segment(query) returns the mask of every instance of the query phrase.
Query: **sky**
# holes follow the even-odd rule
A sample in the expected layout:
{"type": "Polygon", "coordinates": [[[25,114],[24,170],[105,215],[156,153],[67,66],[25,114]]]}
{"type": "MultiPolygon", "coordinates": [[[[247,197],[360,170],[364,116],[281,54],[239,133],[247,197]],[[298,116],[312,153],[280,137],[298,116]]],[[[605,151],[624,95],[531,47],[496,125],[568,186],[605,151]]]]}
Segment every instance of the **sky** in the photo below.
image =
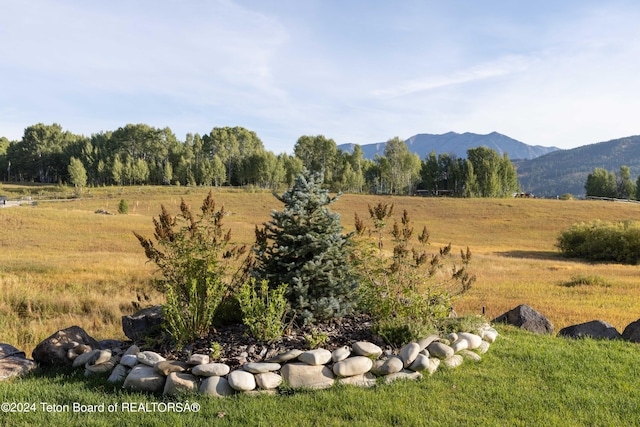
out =
{"type": "Polygon", "coordinates": [[[339,144],[383,142],[396,136],[405,139],[419,133],[468,132],[486,134],[495,131],[531,145],[553,146],[565,149],[640,134],[640,1],[549,0],[523,1],[503,0],[391,1],[371,0],[65,0],[0,0],[0,135],[18,141],[27,126],[58,123],[66,130],[87,136],[139,122],[159,128],[170,127],[180,141],[189,133],[208,134],[214,127],[241,126],[255,132],[269,151],[290,153],[301,135],[323,135],[339,144]]]}

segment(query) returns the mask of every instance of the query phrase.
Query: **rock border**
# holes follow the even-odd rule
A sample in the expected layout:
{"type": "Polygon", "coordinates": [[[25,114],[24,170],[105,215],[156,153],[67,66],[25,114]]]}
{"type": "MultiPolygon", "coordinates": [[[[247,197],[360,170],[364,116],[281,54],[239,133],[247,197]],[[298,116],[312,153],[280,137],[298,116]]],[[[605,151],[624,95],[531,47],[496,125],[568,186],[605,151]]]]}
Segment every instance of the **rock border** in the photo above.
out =
{"type": "Polygon", "coordinates": [[[326,389],[338,384],[347,384],[362,387],[371,387],[380,383],[387,384],[400,379],[418,379],[423,377],[424,373],[433,374],[439,367],[456,368],[466,360],[478,362],[498,336],[498,332],[487,323],[479,334],[464,332],[444,336],[432,335],[406,345],[395,354],[389,351],[385,352],[378,345],[363,341],[331,351],[321,348],[310,350],[290,350],[260,362],[249,362],[234,370],[224,363],[211,362],[207,354],[193,354],[186,361],[167,360],[158,353],[151,351],[141,351],[138,346],[132,345],[120,356],[109,350],[92,349],[85,352],[71,348],[68,352],[74,366],[85,369],[85,375],[110,372],[107,382],[116,383],[121,382],[124,389],[170,395],[198,392],[204,394],[219,397],[231,396],[239,393],[252,394],[276,394],[280,388],[303,389],[326,389]]]}
{"type": "Polygon", "coordinates": [[[85,344],[67,346],[66,355],[71,366],[85,370],[85,375],[109,374],[107,381],[111,383],[122,383],[122,388],[165,395],[179,395],[185,393],[199,393],[219,397],[224,397],[239,394],[276,394],[285,389],[326,389],[338,384],[371,387],[404,379],[416,380],[443,368],[456,368],[466,360],[476,362],[481,360],[481,356],[498,337],[498,332],[488,324],[482,327],[480,334],[464,332],[444,336],[432,335],[403,346],[396,354],[370,342],[362,341],[330,351],[323,348],[308,350],[289,350],[259,362],[246,363],[233,371],[227,364],[212,362],[207,354],[193,354],[186,360],[166,360],[161,354],[151,351],[143,351],[136,345],[131,345],[125,350],[114,343],[114,347],[107,349],[103,342],[94,348],[85,344]]]}

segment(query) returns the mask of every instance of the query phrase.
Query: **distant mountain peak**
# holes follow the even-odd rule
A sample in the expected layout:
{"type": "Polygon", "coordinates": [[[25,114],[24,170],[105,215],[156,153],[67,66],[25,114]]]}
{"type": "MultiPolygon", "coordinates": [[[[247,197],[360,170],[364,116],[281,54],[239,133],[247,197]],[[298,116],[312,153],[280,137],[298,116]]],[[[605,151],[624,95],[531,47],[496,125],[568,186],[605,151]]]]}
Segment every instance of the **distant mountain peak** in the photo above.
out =
{"type": "MultiPolygon", "coordinates": [[[[461,134],[451,131],[443,134],[433,134],[423,133],[417,134],[405,140],[409,150],[417,154],[423,159],[433,151],[437,154],[452,154],[460,158],[465,158],[468,149],[483,146],[496,150],[501,155],[506,152],[511,159],[532,159],[559,149],[554,147],[531,146],[494,131],[485,135],[467,132],[461,134]]],[[[376,155],[383,155],[386,142],[361,145],[364,158],[374,159],[376,155]]],[[[337,147],[345,151],[353,152],[354,144],[343,144],[337,147]]]]}

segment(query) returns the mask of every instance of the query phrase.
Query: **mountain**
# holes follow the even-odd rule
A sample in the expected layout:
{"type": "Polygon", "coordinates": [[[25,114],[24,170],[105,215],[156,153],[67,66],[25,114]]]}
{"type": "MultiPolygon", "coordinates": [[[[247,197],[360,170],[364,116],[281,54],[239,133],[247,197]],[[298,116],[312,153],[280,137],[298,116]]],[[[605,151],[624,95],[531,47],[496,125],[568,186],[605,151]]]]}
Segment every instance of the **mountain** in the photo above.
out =
{"type": "MultiPolygon", "coordinates": [[[[454,132],[449,132],[441,135],[433,134],[418,134],[404,140],[410,151],[419,155],[422,160],[433,151],[437,154],[442,154],[446,153],[453,154],[460,158],[466,157],[468,149],[483,146],[493,149],[501,155],[506,152],[511,159],[532,159],[559,149],[554,147],[531,146],[496,132],[485,135],[470,133],[459,134],[454,132]]],[[[364,158],[373,160],[376,154],[381,156],[384,154],[385,142],[361,145],[364,158]]],[[[352,152],[355,144],[342,144],[337,147],[345,151],[352,152]]]]}
{"type": "Polygon", "coordinates": [[[625,165],[630,168],[631,177],[634,181],[640,173],[640,135],[622,138],[588,145],[568,150],[555,151],[533,159],[514,161],[518,174],[518,178],[523,191],[530,192],[537,196],[554,197],[567,193],[577,196],[584,196],[587,176],[596,168],[601,168],[618,173],[621,166],[625,165]]]}

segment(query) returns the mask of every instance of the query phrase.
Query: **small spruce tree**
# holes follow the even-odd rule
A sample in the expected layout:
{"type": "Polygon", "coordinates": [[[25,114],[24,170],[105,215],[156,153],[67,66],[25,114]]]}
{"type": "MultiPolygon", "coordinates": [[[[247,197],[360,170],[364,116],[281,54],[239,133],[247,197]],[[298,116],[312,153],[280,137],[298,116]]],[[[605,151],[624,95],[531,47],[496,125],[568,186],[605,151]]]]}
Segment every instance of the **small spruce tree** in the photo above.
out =
{"type": "Polygon", "coordinates": [[[349,261],[352,249],[351,234],[345,235],[340,224],[340,215],[331,212],[327,206],[335,202],[339,196],[331,197],[328,191],[322,188],[323,178],[321,174],[305,171],[296,177],[293,187],[282,195],[274,194],[277,199],[284,203],[284,210],[271,212],[272,220],[261,227],[256,227],[255,264],[252,271],[257,278],[268,280],[270,288],[284,283],[288,285],[286,295],[297,321],[307,324],[319,321],[342,317],[352,312],[356,304],[357,276],[349,261]]]}

